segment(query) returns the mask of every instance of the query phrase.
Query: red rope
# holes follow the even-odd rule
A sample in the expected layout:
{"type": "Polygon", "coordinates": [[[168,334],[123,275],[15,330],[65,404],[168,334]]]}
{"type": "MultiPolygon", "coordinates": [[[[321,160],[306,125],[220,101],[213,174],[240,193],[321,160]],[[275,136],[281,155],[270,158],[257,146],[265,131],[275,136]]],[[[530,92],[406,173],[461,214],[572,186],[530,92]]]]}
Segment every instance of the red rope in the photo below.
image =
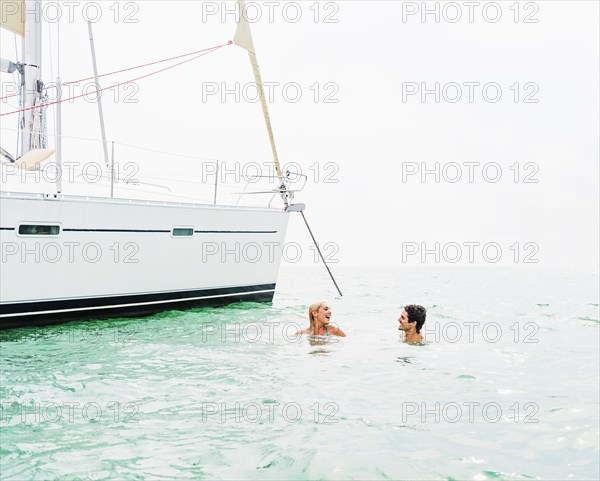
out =
{"type": "MultiPolygon", "coordinates": [[[[98,76],[98,78],[107,76],[128,71],[146,67],[165,62],[189,56],[198,54],[204,52],[209,52],[221,47],[225,45],[220,45],[222,46],[213,47],[200,50],[164,59],[132,67],[126,68],[103,74],[98,76]]],[[[92,76],[78,80],[63,83],[62,85],[69,85],[90,80],[96,78],[92,76]]],[[[20,94],[16,93],[4,97],[0,97],[0,102],[11,97],[17,96],[20,94]]],[[[55,85],[47,86],[47,90],[58,87],[55,85]]],[[[231,44],[231,41],[226,44],[227,45],[231,44]]]]}

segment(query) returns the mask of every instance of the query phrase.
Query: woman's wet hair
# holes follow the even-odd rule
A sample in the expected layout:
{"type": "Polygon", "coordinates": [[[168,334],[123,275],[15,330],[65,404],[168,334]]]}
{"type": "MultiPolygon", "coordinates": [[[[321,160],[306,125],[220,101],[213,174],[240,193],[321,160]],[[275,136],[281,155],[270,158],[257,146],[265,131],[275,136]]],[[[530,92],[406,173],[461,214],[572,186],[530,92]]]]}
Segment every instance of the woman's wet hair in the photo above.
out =
{"type": "Polygon", "coordinates": [[[404,307],[404,308],[408,315],[408,322],[412,323],[416,322],[416,332],[420,333],[422,327],[425,322],[426,318],[426,310],[423,306],[417,305],[408,305],[404,307]]]}
{"type": "Polygon", "coordinates": [[[325,303],[325,301],[319,301],[314,303],[313,303],[309,306],[308,310],[308,314],[310,323],[310,333],[315,333],[315,328],[313,315],[313,311],[318,311],[321,305],[325,303]]]}

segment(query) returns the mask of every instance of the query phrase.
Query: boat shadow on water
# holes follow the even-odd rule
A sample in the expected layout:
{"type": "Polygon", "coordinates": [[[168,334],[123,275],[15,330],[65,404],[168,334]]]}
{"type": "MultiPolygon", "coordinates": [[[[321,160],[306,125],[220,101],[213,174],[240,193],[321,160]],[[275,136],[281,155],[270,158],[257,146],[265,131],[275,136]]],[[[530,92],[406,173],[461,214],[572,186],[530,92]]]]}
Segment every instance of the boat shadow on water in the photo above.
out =
{"type": "Polygon", "coordinates": [[[7,329],[0,329],[0,343],[21,342],[43,342],[47,343],[78,342],[85,342],[89,344],[98,344],[102,341],[106,341],[118,343],[125,343],[137,341],[142,331],[138,318],[114,318],[112,319],[104,319],[84,321],[76,321],[60,324],[55,324],[7,329]]]}

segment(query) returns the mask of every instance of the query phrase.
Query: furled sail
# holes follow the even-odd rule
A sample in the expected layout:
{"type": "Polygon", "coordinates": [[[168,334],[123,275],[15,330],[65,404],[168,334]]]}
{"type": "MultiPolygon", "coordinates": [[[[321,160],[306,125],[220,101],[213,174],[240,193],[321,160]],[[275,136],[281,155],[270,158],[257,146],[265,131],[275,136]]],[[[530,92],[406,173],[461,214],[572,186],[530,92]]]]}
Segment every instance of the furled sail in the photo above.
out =
{"type": "Polygon", "coordinates": [[[0,0],[0,27],[15,33],[21,36],[24,36],[24,0],[0,0]]]}
{"type": "Polygon", "coordinates": [[[248,51],[249,56],[260,97],[262,107],[266,125],[271,145],[276,171],[278,176],[282,181],[283,177],[277,152],[273,133],[263,84],[256,55],[251,32],[246,11],[245,0],[238,0],[240,13],[236,32],[234,38],[234,43],[248,51]]]}

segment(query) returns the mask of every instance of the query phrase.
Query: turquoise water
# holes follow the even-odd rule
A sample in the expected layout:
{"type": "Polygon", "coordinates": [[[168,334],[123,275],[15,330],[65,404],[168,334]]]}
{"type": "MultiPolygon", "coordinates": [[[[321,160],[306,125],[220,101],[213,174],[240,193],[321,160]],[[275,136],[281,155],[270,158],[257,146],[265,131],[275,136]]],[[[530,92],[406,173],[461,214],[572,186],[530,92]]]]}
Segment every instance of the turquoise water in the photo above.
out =
{"type": "Polygon", "coordinates": [[[0,332],[1,472],[2,480],[215,479],[561,479],[599,479],[599,306],[597,273],[549,272],[535,268],[510,271],[503,268],[366,270],[333,268],[346,297],[337,300],[322,267],[302,268],[283,266],[274,305],[240,304],[226,308],[164,313],[150,318],[81,323],[0,332]],[[298,325],[307,326],[305,306],[321,297],[330,301],[334,319],[349,335],[346,339],[299,339],[292,335],[298,325]],[[401,341],[396,322],[402,304],[421,303],[428,308],[426,346],[409,346],[401,341]]]}

